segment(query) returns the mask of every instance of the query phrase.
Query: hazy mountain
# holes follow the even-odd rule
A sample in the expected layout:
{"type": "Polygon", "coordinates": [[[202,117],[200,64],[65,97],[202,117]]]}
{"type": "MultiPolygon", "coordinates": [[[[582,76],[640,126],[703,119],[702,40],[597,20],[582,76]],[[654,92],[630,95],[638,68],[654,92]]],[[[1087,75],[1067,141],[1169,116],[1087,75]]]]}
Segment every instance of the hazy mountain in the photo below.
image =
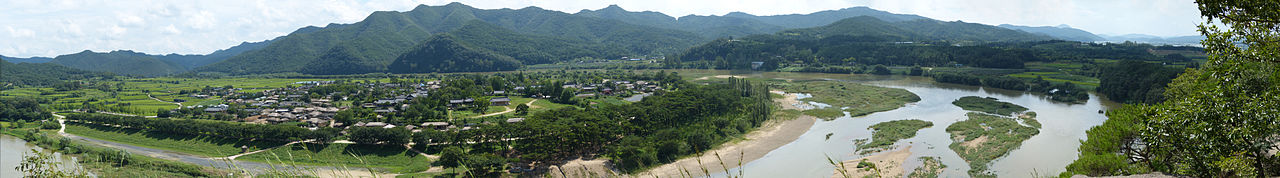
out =
{"type": "Polygon", "coordinates": [[[1121,35],[1115,36],[1103,35],[1106,41],[1113,42],[1122,42],[1129,41],[1141,43],[1163,44],[1178,45],[1199,45],[1201,41],[1205,39],[1205,37],[1197,35],[1193,36],[1185,36],[1163,37],[1156,36],[1152,35],[1140,34],[1129,34],[1125,35],[1121,35]]]}
{"type": "Polygon", "coordinates": [[[1002,24],[997,27],[1019,30],[1026,32],[1045,35],[1064,40],[1087,42],[1105,41],[1105,39],[1092,33],[1083,30],[1072,28],[1066,25],[1052,26],[1043,26],[1037,27],[1002,24]]]}
{"type": "Polygon", "coordinates": [[[271,39],[266,41],[258,42],[243,42],[239,45],[233,46],[227,49],[218,50],[206,55],[189,55],[171,54],[160,56],[154,56],[158,59],[177,64],[185,70],[189,70],[201,66],[221,61],[244,52],[260,49],[271,43],[271,39]]]}
{"type": "Polygon", "coordinates": [[[93,72],[47,63],[12,63],[6,60],[11,58],[4,57],[0,62],[0,86],[4,86],[9,84],[29,86],[47,86],[59,83],[65,80],[77,80],[98,77],[107,77],[112,75],[100,72],[93,72]]]}
{"type": "Polygon", "coordinates": [[[616,5],[612,5],[605,8],[597,10],[582,10],[574,15],[616,20],[632,24],[648,26],[669,29],[680,30],[692,32],[707,38],[716,38],[734,36],[745,36],[755,34],[764,34],[776,32],[785,29],[784,27],[763,22],[755,19],[721,16],[702,16],[692,15],[676,18],[657,12],[648,11],[638,12],[627,11],[616,5]]]}
{"type": "MultiPolygon", "coordinates": [[[[245,53],[222,62],[199,68],[196,71],[221,72],[236,74],[298,72],[322,74],[321,69],[313,69],[312,63],[323,69],[327,64],[346,64],[353,68],[368,70],[355,72],[385,72],[387,66],[398,57],[424,41],[431,35],[454,32],[472,21],[478,21],[519,34],[569,39],[579,42],[615,46],[626,54],[637,55],[672,53],[704,40],[691,32],[624,23],[620,21],[576,15],[530,7],[516,10],[510,9],[483,10],[457,3],[441,6],[420,6],[407,12],[375,12],[362,21],[343,25],[334,24],[324,27],[309,27],[300,29],[273,42],[260,50],[245,53]]],[[[576,56],[546,56],[555,60],[532,60],[540,62],[569,59],[576,56]]],[[[471,39],[456,39],[465,43],[471,39]]],[[[606,54],[592,57],[608,57],[606,54]]],[[[501,46],[497,45],[479,45],[480,46],[501,46]]],[[[498,53],[507,53],[499,49],[498,53]]]]}
{"type": "Polygon", "coordinates": [[[193,68],[221,61],[244,52],[258,49],[270,44],[271,40],[259,42],[245,42],[227,49],[216,51],[207,55],[182,55],[178,54],[158,55],[153,55],[126,50],[120,50],[107,53],[99,53],[86,50],[79,53],[62,55],[55,58],[38,57],[26,58],[19,58],[0,56],[4,60],[16,63],[48,63],[66,66],[73,68],[91,71],[106,72],[128,75],[156,76],[186,71],[193,68]]]}
{"type": "Polygon", "coordinates": [[[19,58],[15,57],[11,57],[0,55],[0,59],[14,63],[46,63],[52,60],[52,58],[42,57],[19,58]]]}
{"type": "Polygon", "coordinates": [[[838,21],[825,26],[788,30],[777,33],[780,35],[791,38],[821,39],[834,36],[873,37],[880,40],[899,41],[937,41],[970,42],[1021,41],[1031,41],[1052,40],[1051,37],[975,23],[955,22],[947,22],[928,19],[923,19],[907,21],[889,22],[868,16],[859,16],[838,21]]]}
{"type": "Polygon", "coordinates": [[[617,20],[633,24],[688,31],[693,32],[708,38],[717,38],[735,36],[739,37],[756,34],[769,34],[788,29],[822,26],[847,18],[862,16],[870,16],[884,21],[895,22],[928,19],[917,15],[895,14],[863,7],[857,7],[834,10],[823,11],[807,14],[797,14],[766,16],[758,16],[740,12],[734,12],[721,16],[707,16],[691,15],[675,18],[661,13],[648,11],[638,12],[627,11],[616,5],[612,5],[598,10],[583,10],[575,14],[576,15],[617,20]]]}
{"type": "Polygon", "coordinates": [[[734,17],[758,20],[770,24],[781,26],[788,29],[795,28],[804,28],[822,26],[851,17],[865,16],[874,17],[880,20],[890,22],[897,22],[919,20],[928,18],[916,15],[906,14],[895,14],[866,7],[852,7],[838,10],[833,10],[823,11],[807,14],[773,15],[775,16],[757,16],[745,13],[737,12],[729,13],[724,17],[734,17]]]}

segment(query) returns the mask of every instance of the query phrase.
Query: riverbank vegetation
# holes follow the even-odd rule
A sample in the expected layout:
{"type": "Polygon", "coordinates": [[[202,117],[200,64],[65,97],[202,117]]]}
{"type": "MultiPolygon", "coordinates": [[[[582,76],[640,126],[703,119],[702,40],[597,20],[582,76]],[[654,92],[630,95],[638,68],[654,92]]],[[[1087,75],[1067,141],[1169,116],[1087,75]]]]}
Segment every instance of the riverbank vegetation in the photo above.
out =
{"type": "Polygon", "coordinates": [[[43,132],[35,130],[25,129],[24,131],[7,130],[6,134],[14,135],[40,147],[61,153],[65,156],[75,156],[80,166],[99,177],[211,177],[227,175],[232,172],[213,168],[150,157],[143,155],[136,155],[120,150],[109,148],[94,146],[62,137],[50,136],[50,132],[43,132]]]}
{"type": "Polygon", "coordinates": [[[995,177],[995,175],[987,171],[987,166],[991,161],[1003,156],[1012,150],[1020,147],[1023,141],[1035,135],[1039,134],[1039,130],[1035,128],[1021,125],[1015,119],[976,113],[967,113],[968,119],[963,121],[957,122],[947,127],[946,131],[950,133],[955,141],[949,147],[953,150],[970,165],[969,175],[976,177],[995,177]]]}
{"type": "Polygon", "coordinates": [[[871,141],[857,146],[858,150],[862,150],[861,154],[872,152],[877,152],[886,150],[899,140],[906,139],[914,137],[919,130],[924,128],[933,127],[933,122],[918,120],[911,119],[913,120],[899,120],[884,122],[873,125],[868,128],[874,130],[871,141]]]}
{"type": "MultiPolygon", "coordinates": [[[[769,85],[776,87],[789,93],[806,93],[814,96],[798,100],[827,104],[834,108],[839,108],[853,117],[861,116],[876,112],[886,111],[899,108],[908,103],[920,101],[920,97],[904,89],[879,87],[840,81],[795,81],[791,82],[774,82],[769,85]]],[[[807,111],[804,113],[826,119],[832,119],[844,115],[843,113],[837,114],[831,111],[807,111]]]]}
{"type": "MultiPolygon", "coordinates": [[[[1164,88],[1163,96],[1164,101],[1148,105],[1130,105],[1108,113],[1111,118],[1101,125],[1090,130],[1088,140],[1082,142],[1080,159],[1068,166],[1068,172],[1059,175],[1064,177],[1079,174],[1094,176],[1126,175],[1151,172],[1198,177],[1270,177],[1280,175],[1280,161],[1274,153],[1280,149],[1280,121],[1280,73],[1276,72],[1280,65],[1280,60],[1277,56],[1279,17],[1275,16],[1270,2],[1203,0],[1197,2],[1202,16],[1209,20],[1198,28],[1206,38],[1202,43],[1209,57],[1202,67],[1183,72],[1164,88]]],[[[1135,97],[1146,103],[1151,97],[1135,97]]]]}
{"type": "Polygon", "coordinates": [[[1007,116],[1013,116],[1014,113],[1020,113],[1028,110],[1028,108],[1007,102],[999,101],[995,98],[990,97],[966,96],[958,99],[952,102],[953,105],[960,107],[965,110],[975,111],[1007,116]]]}
{"type": "Polygon", "coordinates": [[[210,157],[223,157],[238,154],[242,152],[241,146],[248,147],[250,151],[274,147],[285,144],[286,142],[274,141],[228,138],[224,137],[155,132],[151,131],[86,124],[68,123],[66,132],[74,135],[101,140],[132,145],[136,146],[210,157]]]}
{"type": "Polygon", "coordinates": [[[236,160],[242,160],[275,164],[288,165],[323,166],[344,167],[356,169],[374,168],[394,173],[409,173],[425,171],[430,167],[434,161],[403,146],[397,145],[344,144],[338,143],[323,144],[307,143],[299,143],[288,146],[243,156],[236,160]]]}
{"type": "Polygon", "coordinates": [[[941,157],[930,157],[929,156],[917,158],[921,161],[921,165],[912,171],[907,177],[910,178],[937,178],[947,166],[941,162],[941,157]]]}

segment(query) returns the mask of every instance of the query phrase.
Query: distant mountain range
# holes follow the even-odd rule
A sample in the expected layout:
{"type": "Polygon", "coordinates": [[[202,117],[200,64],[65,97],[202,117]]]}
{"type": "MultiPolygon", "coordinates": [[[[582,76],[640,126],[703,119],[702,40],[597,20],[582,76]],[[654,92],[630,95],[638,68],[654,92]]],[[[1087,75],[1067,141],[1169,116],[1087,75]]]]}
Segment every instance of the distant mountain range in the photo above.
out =
{"type": "Polygon", "coordinates": [[[154,76],[187,72],[211,72],[237,75],[274,73],[335,74],[480,71],[511,70],[511,66],[551,63],[583,57],[602,58],[618,58],[626,56],[660,56],[682,52],[692,47],[723,38],[776,34],[784,37],[824,39],[833,36],[882,38],[901,41],[992,42],[1011,41],[1036,41],[1057,39],[1081,41],[1099,41],[1103,38],[1084,31],[1067,27],[1027,27],[1008,25],[994,26],[972,23],[939,21],[915,15],[890,13],[863,7],[857,7],[803,14],[760,16],[737,12],[719,16],[704,16],[690,15],[677,18],[650,11],[638,12],[628,11],[616,5],[597,10],[583,10],[572,14],[533,7],[518,9],[479,9],[459,3],[452,3],[441,6],[420,6],[405,12],[380,11],[372,13],[364,20],[350,24],[330,24],[323,27],[308,26],[269,41],[242,44],[206,55],[152,55],[128,51],[97,52],[87,51],[50,58],[20,58],[0,57],[13,62],[37,63],[48,62],[85,70],[129,75],[154,76]],[[390,65],[407,64],[431,67],[445,67],[438,69],[390,65]],[[462,68],[457,64],[482,65],[462,68]],[[449,46],[435,48],[432,44],[449,46]]]}
{"type": "Polygon", "coordinates": [[[1104,41],[1113,42],[1123,42],[1127,41],[1143,43],[1161,44],[1180,45],[1199,45],[1201,41],[1206,38],[1203,36],[1186,36],[1164,37],[1155,36],[1151,35],[1137,34],[1129,34],[1127,35],[1122,35],[1114,36],[1102,35],[1106,40],[1104,41]]]}
{"type": "Polygon", "coordinates": [[[1090,42],[1105,41],[1104,38],[1083,30],[1072,28],[1066,25],[1033,27],[1029,26],[1021,26],[1005,24],[1001,24],[1000,27],[1028,32],[1038,34],[1046,35],[1060,39],[1074,41],[1090,42]]]}

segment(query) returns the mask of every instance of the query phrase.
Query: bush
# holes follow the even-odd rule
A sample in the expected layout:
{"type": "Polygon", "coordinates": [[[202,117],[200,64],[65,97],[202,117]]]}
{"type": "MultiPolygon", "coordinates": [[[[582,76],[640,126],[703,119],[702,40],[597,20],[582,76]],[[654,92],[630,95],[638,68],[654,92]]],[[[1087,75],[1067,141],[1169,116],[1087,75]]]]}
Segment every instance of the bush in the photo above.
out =
{"type": "Polygon", "coordinates": [[[41,129],[53,130],[57,130],[61,129],[61,125],[58,123],[54,121],[47,121],[41,123],[41,129]]]}

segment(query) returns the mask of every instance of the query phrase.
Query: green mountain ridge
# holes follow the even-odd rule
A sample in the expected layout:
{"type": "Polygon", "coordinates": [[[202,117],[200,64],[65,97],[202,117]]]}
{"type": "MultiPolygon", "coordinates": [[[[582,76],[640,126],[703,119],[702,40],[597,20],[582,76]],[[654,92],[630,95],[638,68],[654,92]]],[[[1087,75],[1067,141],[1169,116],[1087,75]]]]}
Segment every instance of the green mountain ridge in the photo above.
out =
{"type": "Polygon", "coordinates": [[[108,72],[125,75],[152,76],[157,76],[172,73],[180,72],[184,69],[178,64],[167,61],[160,60],[153,56],[127,50],[119,50],[106,53],[99,53],[86,50],[82,52],[78,53],[57,56],[49,63],[57,64],[73,68],[91,71],[108,72]]]}
{"type": "Polygon", "coordinates": [[[8,87],[11,84],[21,86],[50,86],[61,83],[65,80],[79,80],[100,77],[109,77],[114,75],[101,72],[94,72],[72,68],[60,65],[48,63],[11,63],[7,57],[0,57],[0,88],[8,87]]]}
{"type": "Polygon", "coordinates": [[[390,67],[393,73],[434,73],[457,72],[477,72],[492,71],[513,70],[519,68],[520,62],[509,56],[503,55],[490,51],[473,47],[459,42],[451,35],[444,34],[434,36],[426,42],[418,46],[413,50],[397,58],[390,67]]]}
{"type": "MultiPolygon", "coordinates": [[[[373,13],[363,21],[345,25],[332,25],[321,28],[304,28],[284,37],[261,50],[242,54],[221,62],[198,68],[196,72],[218,72],[236,74],[295,72],[314,74],[336,74],[327,69],[335,67],[345,67],[326,64],[346,64],[359,70],[336,73],[386,72],[386,67],[397,58],[432,35],[455,32],[474,21],[486,23],[493,28],[500,28],[525,37],[540,36],[531,40],[571,41],[589,44],[606,44],[612,49],[619,49],[626,52],[608,51],[613,57],[622,54],[647,54],[672,53],[694,44],[702,38],[688,32],[629,24],[618,21],[579,16],[532,7],[515,10],[509,9],[483,10],[456,3],[441,6],[420,6],[407,12],[396,12],[382,11],[373,13]],[[333,60],[355,60],[351,61],[337,61],[333,60]]],[[[478,47],[521,58],[532,63],[545,63],[585,56],[581,55],[529,55],[528,48],[547,50],[551,47],[505,47],[487,42],[478,47]]],[[[610,57],[610,55],[597,54],[589,57],[610,57]]],[[[591,48],[564,49],[578,51],[591,48]]],[[[457,41],[474,40],[461,38],[457,41]]],[[[543,42],[530,42],[537,45],[543,42]]],[[[558,47],[583,46],[570,45],[558,47]]],[[[551,44],[561,42],[545,42],[551,44]]]]}

